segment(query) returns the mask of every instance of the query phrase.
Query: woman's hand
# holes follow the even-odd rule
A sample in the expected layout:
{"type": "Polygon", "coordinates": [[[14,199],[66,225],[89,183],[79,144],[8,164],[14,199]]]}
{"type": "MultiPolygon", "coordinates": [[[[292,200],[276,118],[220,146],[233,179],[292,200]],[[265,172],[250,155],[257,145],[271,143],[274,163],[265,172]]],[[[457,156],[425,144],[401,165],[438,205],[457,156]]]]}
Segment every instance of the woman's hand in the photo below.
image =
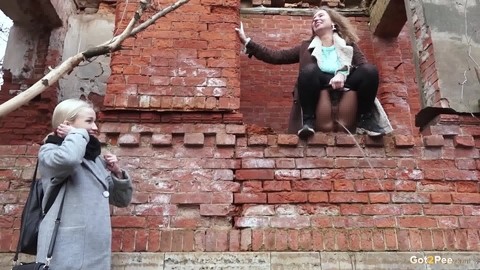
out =
{"type": "Polygon", "coordinates": [[[329,83],[332,87],[334,89],[340,89],[344,87],[344,83],[346,78],[345,77],[343,74],[339,73],[337,73],[330,81],[329,83]]]}
{"type": "Polygon", "coordinates": [[[235,28],[235,32],[236,31],[239,38],[242,43],[243,44],[245,45],[249,39],[249,38],[246,37],[243,27],[243,23],[241,21],[240,24],[240,28],[235,28]]]}
{"type": "Polygon", "coordinates": [[[104,155],[104,158],[106,162],[107,168],[109,170],[118,178],[122,178],[123,175],[121,170],[118,164],[118,160],[115,154],[108,153],[104,155]]]}
{"type": "Polygon", "coordinates": [[[65,138],[66,136],[70,131],[73,127],[70,125],[65,120],[65,122],[61,124],[57,127],[56,132],[57,136],[62,137],[60,138],[65,138]]]}

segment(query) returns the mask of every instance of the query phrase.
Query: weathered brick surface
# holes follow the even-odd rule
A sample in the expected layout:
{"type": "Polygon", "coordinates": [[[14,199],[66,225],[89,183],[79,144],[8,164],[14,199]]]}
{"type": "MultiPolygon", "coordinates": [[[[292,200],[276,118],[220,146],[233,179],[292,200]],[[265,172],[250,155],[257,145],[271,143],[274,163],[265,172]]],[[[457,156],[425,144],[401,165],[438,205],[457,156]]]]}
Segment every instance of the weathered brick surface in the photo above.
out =
{"type": "MultiPolygon", "coordinates": [[[[418,156],[389,158],[384,154],[396,149],[425,148],[428,140],[419,139],[416,143],[387,144],[383,157],[351,157],[349,153],[357,147],[336,139],[332,145],[298,145],[293,148],[302,150],[290,158],[292,146],[273,135],[267,136],[273,141],[281,144],[254,144],[247,147],[245,139],[249,135],[237,133],[227,145],[219,138],[228,133],[224,130],[213,136],[208,125],[192,129],[186,124],[178,129],[193,131],[182,135],[150,132],[156,128],[152,125],[141,137],[142,142],[156,141],[161,143],[142,145],[130,141],[147,130],[137,124],[129,124],[122,128],[125,133],[110,133],[109,149],[119,155],[123,166],[128,166],[135,181],[135,196],[132,204],[126,208],[114,208],[112,218],[114,250],[124,252],[137,251],[289,251],[310,250],[333,251],[386,251],[465,250],[478,251],[479,238],[477,229],[480,200],[476,158],[429,159],[421,150],[418,156]],[[347,150],[342,154],[330,155],[324,148],[337,147],[347,150]],[[266,158],[261,154],[272,148],[277,148],[276,155],[266,158]],[[307,153],[323,153],[321,157],[308,157],[307,153]],[[240,151],[253,154],[236,156],[232,153],[240,151]]],[[[28,146],[4,146],[0,146],[0,187],[2,191],[2,239],[11,239],[7,243],[16,242],[21,210],[19,202],[24,201],[38,145],[28,146]]],[[[0,251],[13,251],[14,245],[0,245],[0,251]]],[[[465,145],[452,143],[453,150],[465,150],[465,145]]],[[[366,146],[366,152],[378,148],[366,146]]],[[[384,139],[393,142],[395,137],[391,136],[384,139]]],[[[436,146],[445,151],[449,146],[436,146]]],[[[366,141],[359,135],[359,141],[366,141]]]]}

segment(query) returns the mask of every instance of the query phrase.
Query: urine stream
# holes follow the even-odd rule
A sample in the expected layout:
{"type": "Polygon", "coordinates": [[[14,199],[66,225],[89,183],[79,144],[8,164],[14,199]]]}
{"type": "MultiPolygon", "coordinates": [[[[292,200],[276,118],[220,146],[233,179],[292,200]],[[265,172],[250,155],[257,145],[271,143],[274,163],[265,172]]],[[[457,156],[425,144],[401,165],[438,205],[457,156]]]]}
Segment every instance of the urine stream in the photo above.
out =
{"type": "MultiPolygon", "coordinates": [[[[354,140],[356,145],[361,152],[363,156],[367,162],[370,168],[374,171],[374,168],[368,155],[360,145],[356,138],[355,137],[343,124],[338,121],[336,121],[353,139],[354,140]]],[[[377,173],[375,173],[375,178],[377,182],[380,187],[381,191],[386,191],[382,183],[378,177],[377,173]]]]}

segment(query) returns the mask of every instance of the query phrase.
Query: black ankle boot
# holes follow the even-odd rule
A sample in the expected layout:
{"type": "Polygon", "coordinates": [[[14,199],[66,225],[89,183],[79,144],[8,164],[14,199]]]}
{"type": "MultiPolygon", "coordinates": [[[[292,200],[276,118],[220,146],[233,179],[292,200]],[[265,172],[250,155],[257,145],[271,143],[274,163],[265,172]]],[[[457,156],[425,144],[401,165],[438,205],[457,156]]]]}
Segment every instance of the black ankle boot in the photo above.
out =
{"type": "Polygon", "coordinates": [[[314,119],[313,117],[305,116],[303,122],[303,126],[297,133],[299,137],[303,139],[307,139],[308,137],[313,136],[315,132],[314,127],[314,119]]]}

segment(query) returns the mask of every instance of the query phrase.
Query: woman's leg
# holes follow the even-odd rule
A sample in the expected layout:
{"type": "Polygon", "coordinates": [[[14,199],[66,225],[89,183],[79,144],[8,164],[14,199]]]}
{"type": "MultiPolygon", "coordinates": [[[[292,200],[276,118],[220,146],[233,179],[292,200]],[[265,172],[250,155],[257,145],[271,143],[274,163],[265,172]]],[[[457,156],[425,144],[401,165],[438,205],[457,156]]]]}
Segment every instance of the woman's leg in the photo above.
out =
{"type": "Polygon", "coordinates": [[[332,114],[332,106],[329,91],[326,89],[322,89],[320,92],[320,96],[318,102],[318,104],[316,110],[316,130],[324,132],[328,132],[332,131],[334,126],[332,114]]]}
{"type": "MultiPolygon", "coordinates": [[[[345,127],[350,130],[352,130],[355,124],[357,117],[357,92],[353,91],[344,92],[340,101],[338,105],[338,115],[337,120],[341,126],[343,125],[345,127]]],[[[340,130],[343,130],[343,127],[341,127],[340,130]]]]}
{"type": "MultiPolygon", "coordinates": [[[[320,94],[327,91],[321,91],[321,90],[327,88],[332,75],[326,74],[320,70],[317,64],[309,64],[300,71],[298,79],[298,91],[300,103],[302,108],[304,127],[297,133],[302,137],[307,137],[313,135],[315,128],[315,123],[317,107],[322,106],[328,106],[328,104],[324,103],[317,105],[320,97],[323,100],[320,94]]],[[[322,114],[322,119],[326,120],[327,115],[322,114]]],[[[331,112],[331,104],[329,109],[331,112]]]]}
{"type": "Polygon", "coordinates": [[[355,69],[348,77],[345,83],[346,87],[350,88],[352,90],[357,92],[358,106],[358,114],[363,114],[371,111],[374,103],[375,98],[377,94],[379,82],[379,76],[377,68],[373,65],[368,63],[360,66],[355,69]]]}
{"type": "Polygon", "coordinates": [[[379,82],[379,76],[377,68],[371,64],[363,64],[355,69],[348,77],[345,83],[346,87],[348,87],[352,90],[357,92],[357,99],[358,109],[357,118],[358,120],[357,127],[371,136],[376,136],[380,135],[384,132],[373,119],[372,110],[377,93],[379,82]]]}

